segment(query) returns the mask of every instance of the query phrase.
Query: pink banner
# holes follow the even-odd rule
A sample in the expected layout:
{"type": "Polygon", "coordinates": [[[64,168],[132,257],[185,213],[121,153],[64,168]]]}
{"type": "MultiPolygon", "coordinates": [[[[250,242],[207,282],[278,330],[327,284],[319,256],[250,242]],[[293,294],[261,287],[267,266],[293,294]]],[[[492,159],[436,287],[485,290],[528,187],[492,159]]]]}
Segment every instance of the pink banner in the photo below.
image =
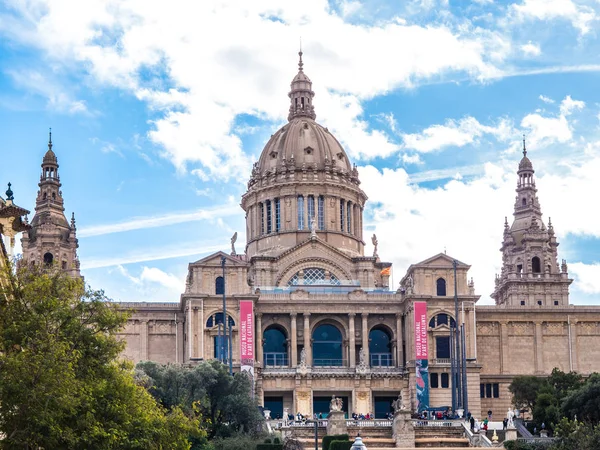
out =
{"type": "Polygon", "coordinates": [[[428,359],[427,323],[427,306],[426,302],[414,302],[414,315],[415,349],[415,359],[417,360],[428,359]]]}
{"type": "Polygon", "coordinates": [[[240,346],[241,366],[254,366],[254,326],[253,305],[253,301],[240,301],[240,346]]]}

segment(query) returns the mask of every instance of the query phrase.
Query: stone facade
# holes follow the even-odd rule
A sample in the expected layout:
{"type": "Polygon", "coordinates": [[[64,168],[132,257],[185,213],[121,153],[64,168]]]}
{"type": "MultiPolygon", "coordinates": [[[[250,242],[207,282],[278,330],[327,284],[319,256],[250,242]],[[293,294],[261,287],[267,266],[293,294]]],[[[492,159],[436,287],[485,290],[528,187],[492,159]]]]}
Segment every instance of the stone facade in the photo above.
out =
{"type": "MultiPolygon", "coordinates": [[[[233,371],[240,370],[240,301],[252,302],[254,309],[254,359],[255,391],[259,402],[286,412],[309,414],[323,411],[332,395],[343,398],[346,411],[382,413],[400,391],[410,411],[416,408],[414,302],[427,302],[430,407],[451,405],[448,336],[455,321],[465,329],[469,409],[475,416],[485,416],[490,409],[499,415],[511,405],[507,388],[514,376],[524,374],[547,376],[554,367],[588,374],[600,369],[600,307],[568,305],[569,280],[566,262],[558,265],[557,240],[551,223],[544,224],[535,186],[534,171],[525,149],[517,174],[518,181],[513,224],[506,222],[501,250],[503,264],[492,295],[497,305],[477,306],[474,282],[467,276],[470,266],[442,253],[410,266],[396,290],[389,286],[390,264],[379,259],[376,235],[370,237],[375,248],[373,255],[364,255],[363,212],[367,196],[361,189],[358,173],[338,141],[315,120],[312,85],[300,59],[299,69],[291,84],[289,122],[272,136],[253,168],[241,205],[246,214],[246,243],[244,252],[237,254],[233,235],[231,252],[217,252],[189,265],[185,291],[177,303],[121,303],[122,308],[134,311],[120,337],[127,343],[123,356],[133,361],[154,360],[163,363],[191,363],[218,357],[222,328],[226,322],[231,333],[233,371]],[[223,315],[223,296],[227,302],[227,316],[223,315]],[[455,293],[460,310],[455,313],[455,293]]],[[[23,236],[24,257],[31,262],[44,261],[48,252],[72,274],[78,275],[76,224],[65,219],[57,161],[50,144],[44,160],[32,229],[23,236]]]]}

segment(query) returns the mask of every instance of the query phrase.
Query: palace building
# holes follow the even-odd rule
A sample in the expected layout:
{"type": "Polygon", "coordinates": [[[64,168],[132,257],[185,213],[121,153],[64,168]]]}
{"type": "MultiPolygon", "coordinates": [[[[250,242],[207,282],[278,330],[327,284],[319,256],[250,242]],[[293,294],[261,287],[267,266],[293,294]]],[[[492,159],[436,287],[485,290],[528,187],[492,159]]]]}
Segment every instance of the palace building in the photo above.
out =
{"type": "MultiPolygon", "coordinates": [[[[272,135],[254,166],[241,205],[246,217],[246,250],[237,253],[233,236],[231,250],[221,251],[189,264],[185,291],[177,303],[120,303],[122,308],[134,311],[120,337],[126,342],[125,357],[134,361],[151,360],[163,363],[192,363],[215,358],[230,361],[234,371],[246,370],[254,377],[257,399],[275,415],[286,412],[307,414],[327,412],[332,394],[343,399],[345,411],[385,416],[400,391],[411,410],[452,405],[451,355],[456,352],[450,338],[456,324],[463,329],[467,408],[477,416],[486,415],[488,410],[506,412],[511,402],[508,386],[516,374],[548,375],[554,368],[586,374],[600,370],[600,307],[569,305],[569,284],[566,261],[558,262],[557,241],[550,219],[545,225],[537,195],[533,167],[525,148],[518,169],[513,223],[505,222],[501,246],[502,270],[496,277],[493,306],[478,306],[473,280],[468,278],[469,265],[442,253],[410,266],[398,286],[390,286],[390,263],[380,259],[376,235],[371,237],[375,251],[371,256],[364,253],[363,214],[368,195],[360,187],[359,173],[336,138],[316,121],[312,82],[304,72],[301,52],[298,72],[291,82],[288,122],[272,135]]],[[[22,239],[24,258],[29,264],[56,263],[73,276],[79,276],[78,245],[74,217],[69,224],[65,216],[57,160],[51,144],[44,158],[34,218],[22,239]]]]}

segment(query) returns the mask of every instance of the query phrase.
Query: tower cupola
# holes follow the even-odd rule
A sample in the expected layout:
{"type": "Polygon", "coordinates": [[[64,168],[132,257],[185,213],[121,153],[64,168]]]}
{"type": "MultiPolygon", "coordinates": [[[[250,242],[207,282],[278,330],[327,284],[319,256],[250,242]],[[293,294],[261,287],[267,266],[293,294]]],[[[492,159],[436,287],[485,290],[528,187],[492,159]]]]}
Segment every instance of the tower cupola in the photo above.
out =
{"type": "Polygon", "coordinates": [[[288,118],[289,121],[297,117],[307,117],[313,120],[316,119],[313,103],[314,93],[312,90],[312,83],[308,76],[303,72],[303,63],[302,58],[303,52],[299,51],[299,55],[298,72],[291,82],[291,89],[288,95],[291,101],[288,118]]]}

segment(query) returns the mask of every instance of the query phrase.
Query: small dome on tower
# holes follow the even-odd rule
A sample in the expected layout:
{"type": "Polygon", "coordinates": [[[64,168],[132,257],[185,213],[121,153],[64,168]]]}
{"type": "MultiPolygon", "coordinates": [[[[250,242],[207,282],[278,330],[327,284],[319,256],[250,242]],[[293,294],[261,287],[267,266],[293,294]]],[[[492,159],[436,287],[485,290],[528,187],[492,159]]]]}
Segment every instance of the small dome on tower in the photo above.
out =
{"type": "Polygon", "coordinates": [[[533,165],[529,158],[527,157],[527,153],[525,140],[525,136],[523,136],[523,157],[520,162],[518,168],[519,172],[522,171],[533,171],[533,165]]]}
{"type": "Polygon", "coordinates": [[[50,128],[49,135],[48,149],[43,158],[43,164],[49,163],[56,164],[57,162],[57,158],[55,154],[52,149],[52,139],[51,130],[50,128]]]}

